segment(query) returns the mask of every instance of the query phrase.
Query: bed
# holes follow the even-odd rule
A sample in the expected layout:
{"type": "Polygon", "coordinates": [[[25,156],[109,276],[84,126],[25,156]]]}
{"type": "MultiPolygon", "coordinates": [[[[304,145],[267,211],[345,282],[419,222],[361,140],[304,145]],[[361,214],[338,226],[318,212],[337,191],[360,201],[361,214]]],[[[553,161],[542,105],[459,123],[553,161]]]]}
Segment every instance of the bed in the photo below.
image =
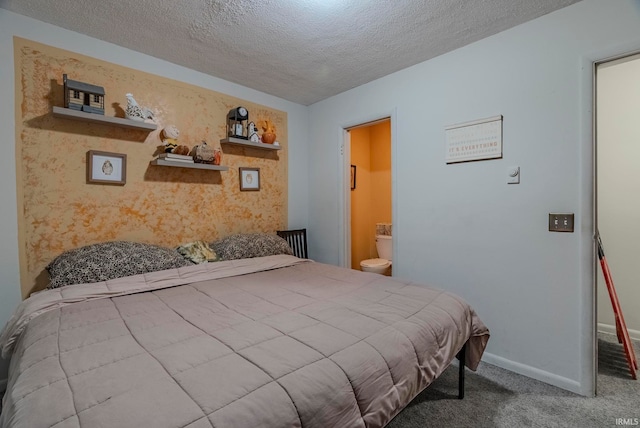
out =
{"type": "Polygon", "coordinates": [[[447,368],[464,347],[464,364],[475,371],[489,338],[489,332],[469,305],[453,294],[406,281],[300,259],[286,253],[190,265],[42,291],[23,301],[3,330],[0,339],[3,356],[11,358],[7,390],[4,397],[0,424],[1,428],[70,427],[306,427],[382,427],[447,368]]]}

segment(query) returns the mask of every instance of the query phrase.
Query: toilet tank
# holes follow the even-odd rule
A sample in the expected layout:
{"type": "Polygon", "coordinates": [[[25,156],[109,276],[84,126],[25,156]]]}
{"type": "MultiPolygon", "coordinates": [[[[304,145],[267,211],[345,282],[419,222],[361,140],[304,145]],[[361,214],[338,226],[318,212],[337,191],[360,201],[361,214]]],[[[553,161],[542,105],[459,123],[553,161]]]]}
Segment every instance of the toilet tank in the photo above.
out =
{"type": "Polygon", "coordinates": [[[384,259],[391,261],[392,259],[392,236],[384,235],[376,235],[376,245],[378,257],[384,259]]]}

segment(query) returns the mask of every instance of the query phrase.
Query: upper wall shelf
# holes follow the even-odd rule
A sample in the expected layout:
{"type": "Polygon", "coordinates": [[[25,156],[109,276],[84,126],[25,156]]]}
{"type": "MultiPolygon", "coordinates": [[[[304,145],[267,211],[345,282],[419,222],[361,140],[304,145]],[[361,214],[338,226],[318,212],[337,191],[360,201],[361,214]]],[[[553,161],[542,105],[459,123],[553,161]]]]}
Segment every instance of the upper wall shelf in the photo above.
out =
{"type": "Polygon", "coordinates": [[[127,119],[107,116],[79,111],[61,107],[53,106],[53,116],[87,122],[99,123],[134,129],[152,131],[157,129],[157,124],[140,122],[127,119]]]}
{"type": "Polygon", "coordinates": [[[185,168],[201,169],[223,171],[227,171],[229,168],[226,166],[215,165],[209,164],[199,163],[177,162],[173,162],[162,159],[155,159],[151,161],[151,165],[185,168]]]}
{"type": "Polygon", "coordinates": [[[223,144],[239,145],[265,150],[281,150],[282,147],[278,145],[268,144],[256,142],[252,142],[248,140],[231,137],[219,140],[223,144]]]}

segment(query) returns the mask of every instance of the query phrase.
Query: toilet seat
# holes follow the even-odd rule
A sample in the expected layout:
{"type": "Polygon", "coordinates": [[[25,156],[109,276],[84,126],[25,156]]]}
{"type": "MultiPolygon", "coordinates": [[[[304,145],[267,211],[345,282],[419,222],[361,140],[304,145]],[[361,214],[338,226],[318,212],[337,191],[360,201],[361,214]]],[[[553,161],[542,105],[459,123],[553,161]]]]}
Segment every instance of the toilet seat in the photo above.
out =
{"type": "Polygon", "coordinates": [[[376,267],[382,268],[383,267],[387,267],[391,265],[391,263],[389,260],[378,258],[374,258],[376,259],[369,259],[361,261],[360,265],[363,267],[375,268],[376,267]]]}

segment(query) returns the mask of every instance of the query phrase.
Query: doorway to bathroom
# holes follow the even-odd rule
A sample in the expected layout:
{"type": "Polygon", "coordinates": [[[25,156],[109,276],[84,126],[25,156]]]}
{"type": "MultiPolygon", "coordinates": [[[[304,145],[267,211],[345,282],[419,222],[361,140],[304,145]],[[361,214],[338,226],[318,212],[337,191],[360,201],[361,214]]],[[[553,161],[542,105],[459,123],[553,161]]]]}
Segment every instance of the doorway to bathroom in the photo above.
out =
{"type": "MultiPolygon", "coordinates": [[[[376,236],[383,235],[392,236],[392,162],[391,121],[389,117],[379,120],[352,127],[347,129],[349,146],[347,151],[349,158],[349,182],[350,196],[348,200],[350,208],[349,229],[350,251],[349,268],[361,270],[361,262],[381,258],[376,248],[376,236]]],[[[392,269],[388,268],[385,273],[390,275],[392,269]]]]}

